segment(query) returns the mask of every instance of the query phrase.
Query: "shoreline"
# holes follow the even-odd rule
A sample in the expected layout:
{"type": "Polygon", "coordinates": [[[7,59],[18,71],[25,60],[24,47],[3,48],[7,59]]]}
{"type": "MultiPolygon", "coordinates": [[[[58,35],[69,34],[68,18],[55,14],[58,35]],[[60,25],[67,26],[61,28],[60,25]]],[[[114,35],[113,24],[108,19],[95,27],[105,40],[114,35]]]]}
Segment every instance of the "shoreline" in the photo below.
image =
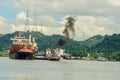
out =
{"type": "MultiPolygon", "coordinates": [[[[62,59],[62,60],[71,61],[91,61],[104,62],[120,62],[120,61],[106,61],[108,60],[104,61],[92,60],[86,60],[74,59],[62,59]]],[[[0,56],[0,58],[4,58],[8,57],[9,59],[9,56],[0,56]]],[[[37,60],[37,61],[41,59],[35,59],[33,60],[37,60]]],[[[60,60],[60,61],[61,61],[61,60],[60,60]]]]}

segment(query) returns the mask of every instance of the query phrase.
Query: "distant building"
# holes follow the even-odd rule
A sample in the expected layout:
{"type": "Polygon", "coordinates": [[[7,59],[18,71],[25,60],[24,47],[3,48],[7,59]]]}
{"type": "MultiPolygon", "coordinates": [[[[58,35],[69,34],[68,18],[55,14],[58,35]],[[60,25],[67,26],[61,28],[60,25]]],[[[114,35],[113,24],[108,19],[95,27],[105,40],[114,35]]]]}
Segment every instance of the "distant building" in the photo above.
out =
{"type": "Polygon", "coordinates": [[[61,49],[60,50],[60,55],[63,55],[65,50],[61,49]]]}
{"type": "Polygon", "coordinates": [[[51,54],[51,49],[49,48],[46,49],[46,54],[51,54]]]}
{"type": "Polygon", "coordinates": [[[9,53],[9,50],[5,50],[3,51],[9,53]]]}
{"type": "Polygon", "coordinates": [[[58,55],[59,56],[60,56],[64,55],[64,51],[66,50],[60,49],[54,49],[54,53],[58,55]]]}

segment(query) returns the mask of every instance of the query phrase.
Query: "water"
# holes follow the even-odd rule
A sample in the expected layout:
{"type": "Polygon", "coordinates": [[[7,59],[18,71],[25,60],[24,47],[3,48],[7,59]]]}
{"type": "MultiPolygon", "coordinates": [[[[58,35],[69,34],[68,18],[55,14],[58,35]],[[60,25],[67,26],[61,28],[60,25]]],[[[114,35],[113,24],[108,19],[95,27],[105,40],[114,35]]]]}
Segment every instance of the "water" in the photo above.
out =
{"type": "Polygon", "coordinates": [[[72,60],[62,60],[58,62],[59,61],[54,61],[36,60],[32,60],[34,61],[28,60],[14,60],[10,59],[7,57],[0,57],[0,80],[120,80],[120,62],[108,62],[90,61],[72,60]]]}

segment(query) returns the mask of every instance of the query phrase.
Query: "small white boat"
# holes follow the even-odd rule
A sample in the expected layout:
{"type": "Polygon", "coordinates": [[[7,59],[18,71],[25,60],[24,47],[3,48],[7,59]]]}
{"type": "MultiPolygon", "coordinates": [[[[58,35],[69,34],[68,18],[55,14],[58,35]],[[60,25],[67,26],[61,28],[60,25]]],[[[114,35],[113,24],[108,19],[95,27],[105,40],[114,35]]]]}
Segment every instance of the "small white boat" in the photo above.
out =
{"type": "Polygon", "coordinates": [[[98,57],[98,61],[105,61],[105,58],[103,57],[98,57]]]}

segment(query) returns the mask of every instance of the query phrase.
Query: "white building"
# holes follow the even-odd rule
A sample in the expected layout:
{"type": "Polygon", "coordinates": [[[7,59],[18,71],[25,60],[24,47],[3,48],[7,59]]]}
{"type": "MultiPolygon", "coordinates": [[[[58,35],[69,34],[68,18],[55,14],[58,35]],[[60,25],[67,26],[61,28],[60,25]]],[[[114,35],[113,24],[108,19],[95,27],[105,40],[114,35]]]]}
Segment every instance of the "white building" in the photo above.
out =
{"type": "Polygon", "coordinates": [[[64,55],[64,51],[66,50],[60,49],[54,49],[54,53],[58,55],[59,56],[60,56],[64,55]]]}
{"type": "Polygon", "coordinates": [[[46,54],[51,54],[51,49],[49,48],[46,49],[46,54]]]}

